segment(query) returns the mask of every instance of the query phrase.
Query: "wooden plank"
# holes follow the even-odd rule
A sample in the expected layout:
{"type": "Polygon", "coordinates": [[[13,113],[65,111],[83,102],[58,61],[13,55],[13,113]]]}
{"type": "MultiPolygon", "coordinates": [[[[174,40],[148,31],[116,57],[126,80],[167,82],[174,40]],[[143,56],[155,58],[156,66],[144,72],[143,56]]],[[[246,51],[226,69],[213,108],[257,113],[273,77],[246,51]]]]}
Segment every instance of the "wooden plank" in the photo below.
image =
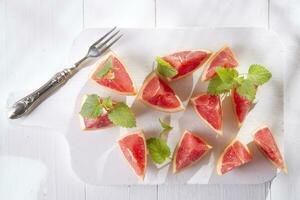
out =
{"type": "MultiPolygon", "coordinates": [[[[13,127],[10,128],[6,127],[6,134],[1,136],[1,159],[5,159],[1,166],[9,166],[8,174],[0,181],[5,184],[0,186],[0,192],[6,184],[11,192],[0,193],[0,199],[23,199],[24,197],[29,195],[35,198],[48,200],[63,199],[71,199],[80,200],[84,198],[84,184],[79,181],[72,173],[67,157],[68,157],[68,150],[63,135],[58,135],[53,132],[43,128],[36,128],[21,127],[17,128],[13,127]],[[26,190],[22,189],[23,187],[27,188],[26,190]]],[[[4,121],[3,116],[0,120],[4,121]]],[[[3,173],[3,168],[1,168],[1,172],[3,173]]]]}
{"type": "Polygon", "coordinates": [[[147,200],[156,200],[157,198],[157,188],[160,187],[155,185],[151,186],[145,186],[141,185],[141,186],[136,185],[132,185],[131,187],[130,185],[130,200],[142,200],[140,199],[147,200]]]}
{"type": "MultiPolygon", "coordinates": [[[[82,30],[82,0],[49,1],[29,0],[25,1],[11,0],[4,0],[0,2],[0,19],[2,30],[0,34],[0,70],[1,82],[0,87],[2,95],[0,99],[1,114],[0,118],[1,124],[1,146],[0,150],[1,154],[1,158],[5,158],[5,166],[13,166],[9,168],[10,176],[0,180],[4,182],[15,183],[17,184],[7,185],[10,187],[9,198],[0,192],[0,199],[23,199],[28,197],[28,199],[71,199],[84,199],[84,185],[73,174],[69,164],[68,151],[66,143],[63,137],[43,129],[35,129],[29,130],[25,127],[16,130],[15,126],[8,128],[5,108],[8,94],[13,91],[27,90],[27,92],[37,87],[42,83],[50,78],[51,75],[62,68],[62,64],[66,58],[74,37],[82,30]],[[29,176],[32,170],[36,170],[37,174],[42,171],[43,166],[47,172],[41,184],[32,181],[29,176]],[[18,185],[20,190],[15,190],[18,185]],[[18,163],[18,165],[12,165],[12,163],[18,163]]],[[[39,178],[39,176],[32,176],[32,178],[39,178]]],[[[1,191],[3,184],[1,184],[1,191]]]]}
{"type": "Polygon", "coordinates": [[[130,198],[129,186],[92,186],[86,185],[86,196],[85,200],[111,200],[120,199],[129,200],[130,198]]]}
{"type": "Polygon", "coordinates": [[[285,120],[284,124],[285,136],[285,147],[284,151],[285,157],[289,170],[289,174],[287,175],[281,173],[274,180],[271,186],[270,198],[273,200],[278,200],[285,199],[294,200],[299,199],[300,178],[299,165],[300,167],[299,153],[300,149],[299,129],[299,114],[300,106],[298,101],[300,82],[299,84],[300,73],[299,69],[300,39],[300,27],[299,22],[300,12],[299,14],[300,6],[300,2],[296,0],[270,0],[270,29],[277,33],[285,46],[286,58],[286,69],[284,70],[285,76],[285,120]]]}
{"type": "Polygon", "coordinates": [[[157,16],[157,27],[164,26],[170,27],[183,26],[193,26],[216,27],[216,26],[223,27],[233,26],[234,27],[245,27],[249,26],[262,27],[266,27],[268,24],[268,1],[266,0],[239,1],[229,0],[226,1],[222,0],[181,0],[177,0],[175,4],[173,0],[157,0],[157,10],[156,8],[157,16]]]}
{"type": "MultiPolygon", "coordinates": [[[[0,61],[4,60],[5,64],[1,62],[1,69],[5,70],[4,76],[5,84],[1,84],[2,94],[6,96],[8,92],[15,91],[25,90],[29,91],[37,87],[42,83],[49,79],[53,74],[64,67],[62,64],[67,57],[69,49],[75,37],[82,29],[82,0],[48,1],[42,3],[38,0],[32,0],[24,1],[12,0],[10,1],[1,1],[3,5],[1,8],[4,14],[0,15],[4,18],[2,23],[0,57],[0,61]],[[20,88],[20,82],[25,84],[20,88]],[[37,73],[36,77],[31,75],[37,73]],[[11,87],[6,87],[8,85],[11,87]]],[[[1,102],[8,100],[1,97],[1,102]]]]}
{"type": "Polygon", "coordinates": [[[120,199],[141,200],[139,199],[148,200],[153,200],[157,199],[157,186],[145,186],[141,185],[121,186],[94,186],[86,185],[86,200],[109,200],[120,199]]]}
{"type": "Polygon", "coordinates": [[[155,0],[146,0],[142,1],[138,0],[125,1],[121,0],[113,0],[105,1],[105,3],[102,1],[88,0],[84,0],[84,22],[85,20],[84,26],[85,28],[106,27],[118,26],[121,27],[153,27],[155,24],[155,0]]]}
{"type": "MultiPolygon", "coordinates": [[[[0,98],[0,102],[1,108],[6,106],[6,102],[10,93],[17,93],[21,91],[20,95],[15,95],[15,100],[37,88],[47,81],[55,73],[63,69],[65,65],[69,49],[75,37],[82,29],[82,23],[83,19],[82,10],[82,0],[46,1],[42,3],[38,0],[33,0],[21,1],[13,0],[11,1],[3,1],[4,19],[2,26],[3,28],[3,43],[0,50],[0,60],[4,61],[0,68],[3,69],[3,82],[6,84],[0,84],[2,95],[6,98],[0,98]],[[19,83],[23,83],[21,88],[19,83]]],[[[49,120],[46,116],[42,116],[39,120],[31,121],[26,118],[22,120],[27,125],[45,126],[56,120],[49,120]]],[[[40,108],[44,108],[42,104],[40,108]]]]}
{"type": "Polygon", "coordinates": [[[195,199],[215,200],[216,199],[221,200],[225,199],[236,200],[265,200],[266,197],[264,184],[260,184],[258,185],[187,185],[165,186],[160,186],[158,189],[158,199],[163,200],[172,200],[187,199],[191,200],[195,199]]]}

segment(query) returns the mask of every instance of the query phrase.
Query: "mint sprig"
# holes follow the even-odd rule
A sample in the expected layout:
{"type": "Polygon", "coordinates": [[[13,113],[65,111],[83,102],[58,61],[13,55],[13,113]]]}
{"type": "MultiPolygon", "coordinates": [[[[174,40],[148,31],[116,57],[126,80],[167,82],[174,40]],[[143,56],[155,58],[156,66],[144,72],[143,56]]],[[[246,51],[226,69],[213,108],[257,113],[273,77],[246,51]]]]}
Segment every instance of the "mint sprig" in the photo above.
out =
{"type": "Polygon", "coordinates": [[[147,148],[151,158],[153,162],[157,163],[158,164],[162,164],[166,159],[170,157],[171,153],[170,149],[166,142],[165,137],[168,132],[174,128],[168,124],[160,119],[159,120],[159,121],[163,130],[161,132],[159,135],[159,137],[152,137],[148,139],[147,138],[146,144],[147,142],[147,148]]]}
{"type": "Polygon", "coordinates": [[[234,69],[230,69],[221,67],[217,67],[215,70],[217,74],[223,82],[228,83],[233,83],[234,81],[239,75],[238,71],[234,69]]]}
{"type": "Polygon", "coordinates": [[[160,57],[158,57],[156,58],[157,64],[157,72],[162,76],[166,78],[171,78],[177,75],[178,73],[177,69],[176,69],[167,62],[160,57]]]}
{"type": "Polygon", "coordinates": [[[94,119],[102,115],[103,111],[103,108],[100,102],[100,99],[98,95],[92,94],[93,95],[88,95],[85,100],[85,101],[82,106],[80,113],[82,117],[90,119],[94,119]]]}
{"type": "Polygon", "coordinates": [[[208,87],[208,93],[212,95],[218,95],[230,92],[231,89],[236,88],[238,94],[244,97],[248,100],[252,102],[255,100],[256,92],[258,86],[263,84],[269,81],[272,76],[271,72],[266,69],[266,68],[262,66],[257,64],[253,64],[248,68],[248,73],[243,75],[239,74],[237,70],[220,67],[217,67],[216,70],[217,76],[210,81],[208,87]]]}
{"type": "Polygon", "coordinates": [[[237,93],[242,96],[246,98],[250,101],[254,101],[256,94],[256,90],[257,92],[256,86],[251,80],[247,79],[245,79],[241,84],[238,88],[237,86],[237,93]]]}
{"type": "Polygon", "coordinates": [[[272,76],[272,74],[265,68],[259,65],[255,64],[254,64],[250,66],[248,72],[248,79],[251,80],[252,83],[258,86],[263,84],[270,80],[270,79],[272,76]]]}
{"type": "Polygon", "coordinates": [[[155,137],[147,139],[146,144],[147,142],[147,148],[151,158],[154,162],[158,164],[162,164],[170,155],[171,154],[170,149],[167,144],[163,139],[159,138],[156,138],[155,137]]]}
{"type": "Polygon", "coordinates": [[[107,97],[102,100],[102,105],[108,110],[112,109],[113,105],[113,103],[111,97],[107,97]]]}
{"type": "Polygon", "coordinates": [[[94,119],[102,115],[105,109],[108,113],[108,117],[112,122],[114,124],[123,127],[129,128],[136,127],[136,121],[135,116],[131,109],[125,103],[121,102],[117,102],[114,106],[111,97],[107,97],[101,100],[99,96],[95,94],[90,94],[92,95],[87,95],[87,97],[81,108],[80,115],[85,118],[92,119],[94,119]]]}
{"type": "Polygon", "coordinates": [[[111,111],[108,115],[109,119],[116,125],[120,125],[118,126],[129,128],[136,127],[136,121],[135,116],[131,109],[126,104],[122,102],[118,102],[111,111]]]}
{"type": "Polygon", "coordinates": [[[98,78],[103,78],[103,76],[105,76],[110,70],[113,66],[112,59],[110,56],[109,58],[105,63],[103,67],[98,71],[96,72],[95,76],[98,78]]]}
{"type": "Polygon", "coordinates": [[[208,93],[212,95],[218,95],[220,94],[229,92],[233,86],[233,83],[227,83],[223,81],[222,80],[219,76],[214,77],[212,80],[210,80],[208,87],[208,93]]]}
{"type": "Polygon", "coordinates": [[[160,124],[163,129],[160,134],[161,139],[162,138],[168,134],[173,128],[174,127],[170,126],[171,125],[165,122],[160,119],[159,120],[160,124]]]}

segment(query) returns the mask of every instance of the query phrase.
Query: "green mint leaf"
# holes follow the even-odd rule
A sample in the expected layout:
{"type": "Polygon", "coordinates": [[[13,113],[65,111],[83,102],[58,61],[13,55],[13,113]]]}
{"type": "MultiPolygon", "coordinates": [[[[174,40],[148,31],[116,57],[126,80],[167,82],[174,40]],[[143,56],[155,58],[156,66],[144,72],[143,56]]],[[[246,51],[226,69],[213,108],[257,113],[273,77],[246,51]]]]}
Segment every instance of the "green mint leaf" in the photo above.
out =
{"type": "Polygon", "coordinates": [[[271,72],[266,69],[266,68],[262,66],[257,64],[254,64],[250,66],[248,72],[248,79],[252,81],[256,86],[261,85],[269,81],[272,76],[271,72]]]}
{"type": "Polygon", "coordinates": [[[171,154],[170,149],[167,144],[163,139],[157,138],[150,138],[146,140],[147,146],[147,148],[151,158],[154,162],[158,164],[162,164],[170,155],[171,154]]]}
{"type": "Polygon", "coordinates": [[[128,128],[136,127],[136,121],[135,116],[131,109],[124,103],[122,102],[118,102],[111,111],[108,115],[109,119],[113,122],[113,124],[123,127],[128,128]]]}
{"type": "Polygon", "coordinates": [[[108,73],[113,66],[112,62],[112,58],[110,57],[106,62],[102,68],[98,71],[97,71],[95,75],[97,78],[101,78],[108,73]]]}
{"type": "Polygon", "coordinates": [[[169,126],[171,125],[165,122],[160,119],[159,120],[160,124],[163,129],[166,130],[171,130],[174,128],[171,126],[169,126]]]}
{"type": "Polygon", "coordinates": [[[156,58],[157,64],[157,72],[164,77],[169,78],[171,78],[175,76],[176,74],[177,76],[178,71],[167,62],[161,58],[159,57],[156,58]]]}
{"type": "Polygon", "coordinates": [[[246,98],[247,99],[252,102],[255,99],[257,87],[256,86],[251,80],[247,79],[246,78],[238,88],[237,86],[237,90],[238,94],[246,98]]]}
{"type": "Polygon", "coordinates": [[[237,82],[237,85],[241,85],[245,79],[243,76],[242,76],[235,78],[235,80],[236,84],[237,82]]]}
{"type": "Polygon", "coordinates": [[[81,109],[80,113],[82,117],[90,119],[94,119],[102,115],[103,111],[103,108],[101,104],[100,103],[100,99],[98,95],[92,94],[93,95],[88,95],[83,104],[81,108],[81,109]]]}
{"type": "Polygon", "coordinates": [[[163,129],[160,134],[159,138],[163,139],[173,128],[174,127],[170,126],[171,125],[165,122],[160,119],[159,120],[160,124],[163,129]]]}
{"type": "Polygon", "coordinates": [[[222,81],[229,84],[232,84],[239,75],[238,71],[234,69],[219,67],[217,67],[216,70],[216,72],[222,81]]]}
{"type": "Polygon", "coordinates": [[[207,90],[210,95],[220,95],[218,94],[226,93],[230,91],[234,85],[233,83],[229,83],[223,82],[221,78],[218,76],[209,81],[208,89],[207,90]]]}
{"type": "Polygon", "coordinates": [[[110,110],[111,109],[113,105],[111,97],[107,97],[102,100],[102,105],[108,110],[110,110]]]}

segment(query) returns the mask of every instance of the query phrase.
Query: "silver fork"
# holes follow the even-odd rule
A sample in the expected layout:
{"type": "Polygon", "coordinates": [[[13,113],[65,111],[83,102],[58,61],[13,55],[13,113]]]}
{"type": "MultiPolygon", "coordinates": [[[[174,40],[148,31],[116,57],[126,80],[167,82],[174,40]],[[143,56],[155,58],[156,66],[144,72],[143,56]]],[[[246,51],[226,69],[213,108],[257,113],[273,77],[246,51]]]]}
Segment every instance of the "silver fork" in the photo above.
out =
{"type": "Polygon", "coordinates": [[[90,46],[88,51],[86,55],[72,66],[61,71],[57,73],[47,82],[42,86],[35,91],[14,103],[9,109],[8,117],[11,119],[16,119],[26,114],[28,114],[33,110],[44,100],[54,92],[60,88],[75,74],[83,67],[82,63],[89,58],[94,58],[102,55],[115,43],[122,37],[119,30],[116,30],[116,27],[115,27],[109,31],[99,39],[90,46]]]}

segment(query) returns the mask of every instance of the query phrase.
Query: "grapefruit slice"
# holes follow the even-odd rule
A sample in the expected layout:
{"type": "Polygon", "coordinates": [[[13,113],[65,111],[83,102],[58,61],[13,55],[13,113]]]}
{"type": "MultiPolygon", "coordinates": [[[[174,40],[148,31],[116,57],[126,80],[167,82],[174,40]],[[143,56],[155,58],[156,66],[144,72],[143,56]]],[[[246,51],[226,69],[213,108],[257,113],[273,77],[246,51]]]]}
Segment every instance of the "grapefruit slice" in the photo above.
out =
{"type": "Polygon", "coordinates": [[[195,111],[199,117],[201,119],[212,129],[217,133],[217,134],[222,135],[222,124],[223,118],[222,113],[222,109],[220,97],[215,95],[210,95],[206,93],[202,93],[191,99],[192,104],[195,111]]]}
{"type": "Polygon", "coordinates": [[[245,119],[248,113],[251,109],[253,105],[253,103],[245,98],[245,97],[240,96],[237,92],[236,89],[233,89],[231,93],[232,101],[233,103],[234,111],[238,124],[238,125],[240,128],[245,119]]]}
{"type": "Polygon", "coordinates": [[[106,56],[98,62],[96,69],[95,69],[90,78],[95,82],[100,85],[110,90],[119,94],[124,95],[132,96],[136,94],[136,90],[134,85],[132,79],[129,74],[126,67],[121,61],[114,53],[110,52],[109,52],[107,56],[106,56]],[[103,69],[106,68],[107,70],[103,69]]]}
{"type": "Polygon", "coordinates": [[[170,64],[170,65],[176,69],[178,73],[174,77],[170,78],[167,78],[168,81],[171,81],[179,79],[187,76],[191,74],[196,70],[201,67],[210,56],[211,52],[207,50],[203,50],[202,49],[198,50],[194,50],[184,51],[177,52],[163,57],[161,58],[170,64]]]}
{"type": "Polygon", "coordinates": [[[148,105],[158,110],[165,112],[177,112],[183,110],[184,108],[181,101],[170,86],[158,76],[154,73],[151,73],[146,79],[141,89],[140,90],[138,99],[140,100],[147,105],[148,105]]]}
{"type": "MultiPolygon", "coordinates": [[[[80,114],[79,116],[81,128],[83,130],[91,130],[107,128],[115,125],[110,121],[110,120],[108,117],[108,112],[104,107],[103,110],[103,114],[100,116],[96,118],[90,118],[82,117],[80,114]]],[[[84,95],[83,100],[81,106],[83,105],[87,98],[87,95],[84,95]]],[[[115,105],[115,103],[113,100],[113,105],[115,105]]],[[[99,100],[102,101],[101,97],[99,100]]]]}
{"type": "Polygon", "coordinates": [[[218,161],[216,170],[218,175],[222,175],[226,173],[235,168],[245,164],[251,161],[252,160],[252,156],[247,146],[237,139],[235,139],[232,143],[227,146],[224,151],[221,155],[218,161]]]}
{"type": "Polygon", "coordinates": [[[189,166],[190,166],[200,160],[212,147],[205,142],[202,138],[195,134],[194,134],[187,130],[185,130],[175,150],[175,152],[173,158],[173,173],[176,173],[189,166]]]}
{"type": "Polygon", "coordinates": [[[216,76],[215,68],[218,66],[226,68],[233,68],[237,67],[239,63],[238,62],[233,52],[228,46],[225,46],[217,52],[213,54],[207,63],[204,70],[202,74],[201,80],[204,81],[210,80],[211,79],[216,76]]]}
{"type": "Polygon", "coordinates": [[[147,156],[146,143],[144,135],[143,130],[140,130],[135,132],[127,134],[118,141],[119,146],[125,158],[138,177],[142,180],[144,179],[145,171],[146,173],[147,160],[147,156]]]}
{"type": "Polygon", "coordinates": [[[275,140],[270,129],[266,126],[263,126],[255,131],[253,135],[255,144],[256,144],[259,149],[277,168],[281,169],[286,173],[288,171],[282,156],[277,145],[275,140]]]}

